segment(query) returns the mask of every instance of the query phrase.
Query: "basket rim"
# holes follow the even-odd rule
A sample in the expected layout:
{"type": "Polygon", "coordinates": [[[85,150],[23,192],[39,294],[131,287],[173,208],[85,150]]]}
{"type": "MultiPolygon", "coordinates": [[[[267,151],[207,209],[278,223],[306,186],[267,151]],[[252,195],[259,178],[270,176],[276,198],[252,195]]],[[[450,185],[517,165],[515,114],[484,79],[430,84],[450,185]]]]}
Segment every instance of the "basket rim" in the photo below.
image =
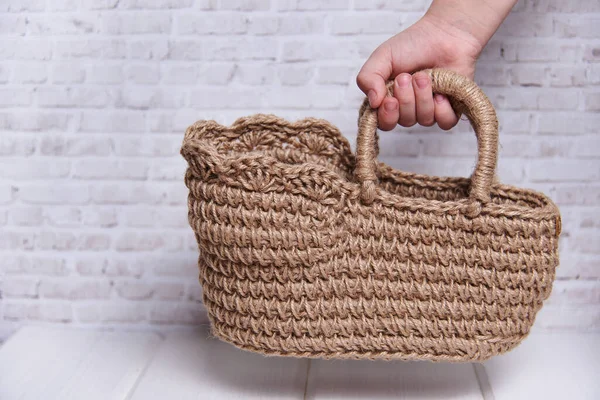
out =
{"type": "MultiPolygon", "coordinates": [[[[292,164],[283,162],[270,155],[256,152],[224,152],[220,150],[218,140],[222,143],[224,134],[234,137],[241,137],[259,123],[264,129],[263,119],[267,117],[275,132],[278,128],[284,128],[288,137],[297,136],[316,124],[327,133],[324,137],[335,149],[341,160],[339,168],[348,170],[350,176],[355,163],[355,156],[352,152],[349,141],[336,126],[324,119],[309,117],[291,121],[275,115],[258,113],[236,119],[231,125],[225,125],[213,120],[199,120],[187,128],[184,136],[181,153],[188,162],[188,169],[192,169],[187,148],[202,149],[203,156],[218,159],[211,160],[215,165],[247,159],[260,160],[266,165],[284,170],[294,167],[296,173],[300,165],[310,166],[310,170],[335,181],[332,187],[332,195],[338,197],[342,195],[351,198],[359,198],[359,183],[345,177],[321,164],[311,163],[292,164]]],[[[405,196],[386,190],[381,183],[385,181],[393,184],[410,178],[411,184],[424,188],[431,188],[432,183],[441,191],[459,187],[468,187],[471,178],[436,176],[402,171],[378,161],[380,183],[377,187],[377,197],[376,202],[402,209],[408,208],[437,213],[451,213],[455,212],[468,214],[467,209],[471,202],[467,197],[456,200],[437,200],[405,196]]],[[[546,220],[555,220],[557,236],[560,232],[560,214],[557,206],[548,196],[535,190],[494,182],[491,189],[491,197],[515,200],[522,200],[529,205],[486,203],[481,209],[482,215],[539,221],[546,220]]]]}

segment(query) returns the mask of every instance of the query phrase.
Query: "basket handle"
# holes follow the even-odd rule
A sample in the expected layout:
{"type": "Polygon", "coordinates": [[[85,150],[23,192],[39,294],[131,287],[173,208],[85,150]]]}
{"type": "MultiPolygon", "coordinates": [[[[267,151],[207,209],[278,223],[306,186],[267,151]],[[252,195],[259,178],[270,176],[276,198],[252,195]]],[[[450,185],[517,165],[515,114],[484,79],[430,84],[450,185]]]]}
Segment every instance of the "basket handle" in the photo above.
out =
{"type": "MultiPolygon", "coordinates": [[[[494,180],[498,154],[498,123],[494,107],[480,88],[471,80],[457,73],[442,69],[431,69],[422,71],[429,74],[432,82],[433,92],[447,95],[455,112],[466,114],[476,134],[478,142],[478,158],[476,166],[471,178],[469,193],[469,198],[476,202],[485,204],[490,201],[491,186],[494,180]]],[[[359,127],[357,139],[356,161],[354,173],[356,179],[361,185],[361,198],[364,203],[369,204],[374,200],[376,194],[378,162],[377,158],[379,150],[377,129],[378,123],[377,110],[370,107],[367,99],[365,99],[359,113],[359,127]]],[[[389,90],[391,96],[391,86],[389,90]]]]}

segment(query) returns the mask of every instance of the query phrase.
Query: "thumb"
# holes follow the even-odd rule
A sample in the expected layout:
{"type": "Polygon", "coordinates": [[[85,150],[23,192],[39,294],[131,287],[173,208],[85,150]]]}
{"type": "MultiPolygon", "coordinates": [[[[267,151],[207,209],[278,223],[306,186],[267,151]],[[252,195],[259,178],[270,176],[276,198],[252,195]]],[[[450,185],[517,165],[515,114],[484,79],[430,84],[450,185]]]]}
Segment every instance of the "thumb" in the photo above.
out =
{"type": "Polygon", "coordinates": [[[382,103],[387,93],[386,82],[391,76],[393,70],[391,53],[388,46],[385,43],[373,52],[361,69],[357,77],[357,85],[368,97],[369,103],[372,108],[378,108],[382,103]]]}

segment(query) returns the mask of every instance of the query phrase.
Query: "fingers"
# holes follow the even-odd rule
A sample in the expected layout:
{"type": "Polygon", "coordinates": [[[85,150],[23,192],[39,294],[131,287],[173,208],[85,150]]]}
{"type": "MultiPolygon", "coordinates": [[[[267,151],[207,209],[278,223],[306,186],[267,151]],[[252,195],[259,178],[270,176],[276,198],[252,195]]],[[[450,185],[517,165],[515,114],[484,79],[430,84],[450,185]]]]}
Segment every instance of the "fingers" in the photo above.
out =
{"type": "Polygon", "coordinates": [[[395,128],[398,122],[399,116],[399,107],[397,99],[390,97],[386,97],[383,102],[381,107],[379,107],[378,112],[378,124],[380,129],[386,131],[391,130],[395,128]]]}
{"type": "Polygon", "coordinates": [[[394,85],[394,96],[398,102],[399,106],[399,118],[397,119],[397,123],[405,127],[413,126],[416,122],[415,94],[412,85],[412,78],[410,74],[406,73],[402,73],[395,78],[394,85]]]}
{"type": "Polygon", "coordinates": [[[430,77],[426,73],[418,72],[413,75],[413,86],[414,90],[417,122],[421,125],[426,126],[431,126],[435,123],[434,110],[434,106],[431,83],[430,77]]]}
{"type": "Polygon", "coordinates": [[[386,53],[390,50],[383,46],[379,46],[373,53],[361,69],[357,77],[357,84],[362,91],[367,95],[371,108],[377,108],[381,106],[387,94],[386,81],[392,72],[391,57],[386,53]]]}
{"type": "Polygon", "coordinates": [[[458,122],[459,118],[454,111],[447,97],[439,94],[435,94],[434,97],[435,109],[434,113],[435,119],[439,127],[444,130],[448,130],[455,126],[458,122]]]}

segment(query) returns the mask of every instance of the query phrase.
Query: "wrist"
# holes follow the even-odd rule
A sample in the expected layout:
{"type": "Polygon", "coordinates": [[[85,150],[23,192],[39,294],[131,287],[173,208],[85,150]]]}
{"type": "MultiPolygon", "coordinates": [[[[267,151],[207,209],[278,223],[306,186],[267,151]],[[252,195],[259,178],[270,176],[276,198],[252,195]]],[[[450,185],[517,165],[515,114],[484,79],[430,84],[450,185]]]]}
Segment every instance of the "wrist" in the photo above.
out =
{"type": "Polygon", "coordinates": [[[456,39],[465,40],[465,44],[476,49],[478,55],[504,20],[516,2],[516,0],[495,0],[491,1],[481,0],[434,0],[428,11],[423,18],[456,39]]]}

